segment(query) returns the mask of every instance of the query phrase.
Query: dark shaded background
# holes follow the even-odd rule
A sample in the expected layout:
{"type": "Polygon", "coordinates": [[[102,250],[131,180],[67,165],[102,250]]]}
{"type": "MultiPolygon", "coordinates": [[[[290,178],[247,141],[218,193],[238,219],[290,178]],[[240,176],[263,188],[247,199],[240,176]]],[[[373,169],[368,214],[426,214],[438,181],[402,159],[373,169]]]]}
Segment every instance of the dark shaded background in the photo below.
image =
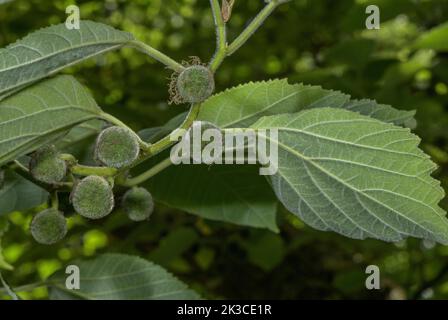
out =
{"type": "MultiPolygon", "coordinates": [[[[17,269],[3,274],[13,286],[34,282],[46,277],[72,259],[102,252],[118,252],[135,254],[161,264],[208,298],[245,298],[298,299],[309,298],[340,299],[345,298],[360,299],[448,298],[448,248],[425,241],[410,240],[397,244],[389,244],[374,240],[356,241],[333,234],[314,231],[281,209],[279,214],[280,234],[205,220],[159,206],[150,225],[133,224],[115,216],[99,222],[87,223],[73,219],[68,240],[59,246],[45,247],[33,242],[27,227],[33,212],[18,212],[11,215],[13,226],[2,242],[5,257],[17,269]],[[379,265],[382,272],[382,290],[367,291],[364,286],[366,265],[379,265]]],[[[448,0],[385,0],[381,1],[329,0],[294,0],[279,8],[258,33],[241,49],[224,63],[217,76],[217,88],[221,90],[244,82],[287,77],[290,81],[320,85],[328,89],[340,90],[357,98],[370,98],[403,109],[417,109],[418,132],[423,139],[421,147],[441,166],[435,175],[447,190],[448,184],[448,53],[425,50],[412,50],[411,46],[421,33],[448,20],[448,0]],[[368,4],[378,4],[381,9],[382,27],[380,31],[365,30],[365,9],[368,4]]],[[[106,23],[133,33],[138,38],[156,47],[180,61],[194,55],[207,62],[213,54],[215,45],[214,30],[208,0],[109,0],[105,1],[75,1],[81,8],[82,18],[106,23]]],[[[68,71],[91,89],[99,105],[126,122],[136,130],[162,124],[175,115],[184,111],[184,107],[167,106],[167,79],[170,75],[167,69],[130,48],[96,59],[90,60],[68,71]]],[[[58,0],[17,0],[0,5],[0,47],[4,46],[39,28],[65,21],[65,7],[75,2],[58,0]]],[[[237,0],[229,26],[229,39],[233,39],[244,26],[263,6],[263,0],[237,0]]],[[[48,296],[45,288],[22,293],[22,297],[39,299],[48,296]]],[[[446,210],[448,203],[446,199],[442,204],[446,210]]]]}

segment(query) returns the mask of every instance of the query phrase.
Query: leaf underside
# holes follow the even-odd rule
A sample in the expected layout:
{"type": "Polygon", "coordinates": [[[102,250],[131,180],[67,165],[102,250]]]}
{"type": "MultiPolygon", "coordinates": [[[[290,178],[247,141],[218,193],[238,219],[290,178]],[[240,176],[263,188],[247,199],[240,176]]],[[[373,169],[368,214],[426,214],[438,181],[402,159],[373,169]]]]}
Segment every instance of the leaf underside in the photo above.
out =
{"type": "Polygon", "coordinates": [[[5,48],[0,50],[0,100],[36,81],[56,73],[62,69],[94,56],[119,48],[135,38],[129,33],[120,31],[103,24],[90,21],[80,21],[80,29],[68,30],[64,24],[56,25],[41,29],[12,44],[5,48]]]}
{"type": "Polygon", "coordinates": [[[66,134],[73,127],[86,121],[98,118],[101,110],[85,88],[74,77],[63,75],[41,82],[11,97],[0,102],[0,166],[19,157],[34,151],[43,145],[50,143],[66,134]]]}
{"type": "Polygon", "coordinates": [[[61,299],[117,300],[171,300],[180,299],[185,300],[198,299],[199,297],[195,292],[191,290],[183,283],[159,266],[138,257],[120,254],[104,254],[92,260],[88,260],[76,262],[75,265],[79,267],[80,275],[80,290],[70,290],[66,288],[66,283],[67,275],[63,272],[59,272],[49,278],[50,292],[50,299],[56,300],[61,299]]]}
{"type": "Polygon", "coordinates": [[[448,221],[443,210],[437,205],[445,195],[438,181],[429,176],[436,166],[418,147],[420,139],[411,133],[409,129],[399,127],[348,111],[329,108],[321,108],[294,114],[273,116],[260,119],[253,127],[257,129],[279,128],[278,140],[267,137],[272,142],[279,146],[279,168],[277,174],[271,177],[271,184],[277,196],[287,209],[299,216],[304,222],[319,230],[330,230],[355,239],[374,238],[390,241],[398,241],[408,236],[433,240],[444,244],[448,243],[448,221]]]}

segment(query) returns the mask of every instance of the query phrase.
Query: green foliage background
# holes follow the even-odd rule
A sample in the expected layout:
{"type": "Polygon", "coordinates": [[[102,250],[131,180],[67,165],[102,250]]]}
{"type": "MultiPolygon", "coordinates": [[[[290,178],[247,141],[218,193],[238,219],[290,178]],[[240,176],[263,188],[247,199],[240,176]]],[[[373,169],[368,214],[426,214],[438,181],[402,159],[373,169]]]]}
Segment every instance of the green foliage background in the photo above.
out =
{"type": "MultiPolygon", "coordinates": [[[[122,215],[114,215],[104,220],[86,223],[83,219],[71,219],[68,238],[59,245],[47,247],[36,244],[29,235],[28,224],[34,212],[17,212],[10,215],[12,225],[2,241],[3,253],[7,262],[14,266],[14,271],[1,272],[13,287],[44,279],[73,259],[108,252],[134,254],[159,264],[175,274],[207,298],[247,298],[295,299],[310,298],[339,299],[346,298],[359,299],[448,298],[448,247],[414,239],[394,245],[374,240],[356,241],[335,234],[314,231],[279,207],[280,234],[205,220],[158,205],[150,223],[131,223],[122,215]],[[377,264],[382,269],[382,290],[367,291],[364,285],[366,265],[377,264]]],[[[435,174],[447,191],[448,187],[448,30],[438,44],[439,50],[413,49],[414,42],[426,31],[448,22],[448,1],[444,0],[330,0],[293,0],[289,4],[281,6],[262,28],[241,50],[225,61],[216,78],[217,91],[246,82],[287,77],[292,82],[321,85],[327,89],[340,90],[357,98],[371,98],[401,109],[417,109],[418,132],[423,141],[421,146],[441,167],[435,174]],[[380,31],[365,30],[365,9],[368,4],[380,5],[382,22],[380,31]]],[[[65,21],[65,9],[70,3],[80,5],[82,18],[103,22],[127,31],[180,61],[195,55],[208,62],[215,49],[214,27],[207,0],[109,0],[105,1],[13,0],[0,5],[0,47],[4,46],[39,28],[65,21]]],[[[91,60],[68,71],[90,88],[100,106],[129,124],[135,130],[161,125],[174,116],[184,111],[184,107],[168,106],[167,79],[170,73],[160,65],[134,50],[126,49],[91,60]]],[[[234,38],[250,18],[262,8],[263,0],[237,0],[228,29],[229,39],[234,38]]],[[[43,299],[48,296],[45,288],[19,294],[25,298],[43,299]]],[[[448,199],[441,205],[448,210],[448,199]]]]}

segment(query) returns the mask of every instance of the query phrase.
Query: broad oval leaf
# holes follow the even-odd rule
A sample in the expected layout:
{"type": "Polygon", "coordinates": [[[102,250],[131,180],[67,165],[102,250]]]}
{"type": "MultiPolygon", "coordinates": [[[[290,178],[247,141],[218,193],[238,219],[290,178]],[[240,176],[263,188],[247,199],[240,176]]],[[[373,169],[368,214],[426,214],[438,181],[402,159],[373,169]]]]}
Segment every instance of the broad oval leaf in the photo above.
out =
{"type": "Polygon", "coordinates": [[[104,254],[92,260],[79,261],[74,263],[80,270],[80,290],[70,290],[66,288],[66,282],[67,276],[63,270],[50,277],[48,284],[50,288],[50,299],[78,299],[101,300],[169,300],[180,299],[184,300],[199,299],[198,294],[191,290],[183,283],[161,267],[138,257],[120,254],[104,254]]]}
{"type": "Polygon", "coordinates": [[[205,218],[253,227],[266,228],[278,233],[276,218],[277,204],[275,196],[263,176],[259,175],[258,166],[252,165],[217,165],[209,166],[191,164],[174,166],[163,171],[149,180],[146,185],[158,202],[192,213],[205,218]]]}
{"type": "Polygon", "coordinates": [[[7,170],[5,172],[5,181],[3,186],[0,190],[0,216],[16,211],[23,211],[37,206],[45,202],[49,196],[48,192],[17,174],[11,171],[7,170]]]}
{"type": "Polygon", "coordinates": [[[0,50],[0,100],[7,96],[36,81],[58,72],[62,69],[94,56],[119,48],[135,38],[129,33],[117,30],[107,25],[90,21],[81,21],[79,29],[68,30],[64,24],[55,25],[37,31],[14,43],[5,48],[0,50]]]}
{"type": "Polygon", "coordinates": [[[298,84],[289,84],[287,79],[263,82],[249,83],[232,88],[209,98],[203,105],[198,116],[198,120],[210,121],[222,128],[237,127],[245,128],[251,125],[263,116],[297,112],[309,109],[327,107],[348,109],[386,122],[390,122],[401,125],[413,122],[414,111],[401,111],[385,105],[380,105],[370,100],[350,101],[350,96],[337,91],[325,90],[318,86],[313,86],[298,84]]]}
{"type": "Polygon", "coordinates": [[[350,111],[328,108],[321,108],[294,114],[266,117],[259,120],[253,127],[259,129],[278,128],[278,140],[268,139],[279,146],[279,168],[277,174],[271,177],[271,183],[280,201],[292,212],[299,216],[306,223],[320,230],[331,230],[352,238],[362,239],[370,237],[390,241],[397,241],[407,236],[428,239],[448,244],[448,222],[443,211],[438,205],[444,194],[438,182],[429,175],[436,167],[418,147],[420,140],[407,129],[388,124],[350,111]]]}
{"type": "Polygon", "coordinates": [[[86,89],[74,77],[63,75],[37,84],[11,97],[0,102],[0,166],[21,156],[36,150],[41,146],[61,137],[76,125],[95,118],[100,118],[101,110],[86,89]]]}

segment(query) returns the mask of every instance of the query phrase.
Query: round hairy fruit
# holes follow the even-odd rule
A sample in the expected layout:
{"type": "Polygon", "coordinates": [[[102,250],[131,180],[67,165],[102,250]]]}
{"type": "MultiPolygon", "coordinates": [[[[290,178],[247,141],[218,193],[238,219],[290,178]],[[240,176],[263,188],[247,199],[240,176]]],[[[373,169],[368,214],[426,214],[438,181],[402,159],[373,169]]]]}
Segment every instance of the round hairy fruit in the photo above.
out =
{"type": "Polygon", "coordinates": [[[177,92],[183,102],[188,103],[197,103],[201,102],[205,100],[213,93],[215,86],[214,78],[213,74],[207,67],[200,65],[194,65],[187,68],[178,75],[176,86],[177,92]]]}
{"type": "Polygon", "coordinates": [[[154,202],[152,196],[145,188],[139,187],[134,187],[126,192],[123,197],[122,202],[122,207],[124,211],[132,221],[143,221],[149,219],[154,209],[154,202]]]}
{"type": "Polygon", "coordinates": [[[56,148],[56,147],[52,145],[48,145],[36,151],[32,156],[30,162],[30,172],[33,177],[37,180],[43,182],[51,184],[57,183],[63,180],[66,174],[67,168],[65,161],[59,158],[59,153],[56,148]]]}
{"type": "Polygon", "coordinates": [[[32,235],[35,240],[39,243],[48,245],[53,244],[59,241],[64,238],[67,232],[67,226],[65,217],[62,213],[55,209],[51,208],[43,211],[34,216],[31,222],[30,229],[32,235]]]}
{"type": "Polygon", "coordinates": [[[100,219],[112,212],[114,205],[114,197],[112,188],[106,179],[98,176],[88,176],[79,182],[74,188],[72,192],[71,199],[75,211],[82,216],[91,219],[100,219]]]}
{"type": "Polygon", "coordinates": [[[115,127],[110,127],[102,131],[97,138],[95,150],[95,157],[97,161],[106,166],[119,169],[130,165],[138,158],[140,146],[135,133],[125,128],[114,126],[115,127]]]}

